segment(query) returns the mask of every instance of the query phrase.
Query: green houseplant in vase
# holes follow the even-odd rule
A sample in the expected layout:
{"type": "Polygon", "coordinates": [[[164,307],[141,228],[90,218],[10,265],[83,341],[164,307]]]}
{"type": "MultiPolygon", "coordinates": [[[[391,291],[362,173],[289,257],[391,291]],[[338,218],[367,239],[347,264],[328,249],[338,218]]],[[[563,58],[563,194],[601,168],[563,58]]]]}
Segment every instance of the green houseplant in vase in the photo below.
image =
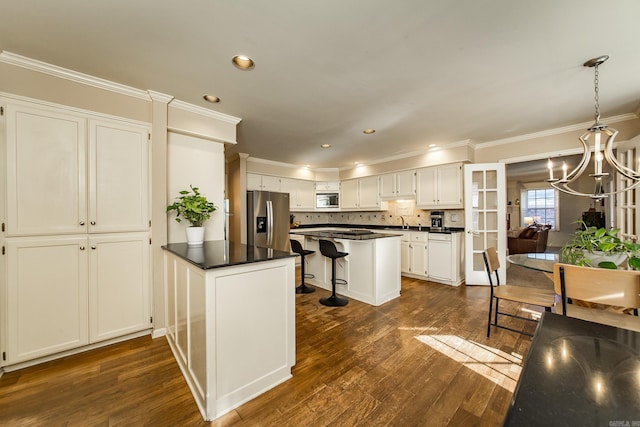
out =
{"type": "Polygon", "coordinates": [[[190,245],[202,245],[204,241],[204,235],[205,229],[203,225],[218,208],[213,203],[208,201],[199,191],[198,187],[190,186],[190,190],[182,190],[174,203],[166,207],[167,212],[176,211],[176,216],[175,220],[179,223],[184,219],[191,224],[186,230],[187,236],[187,243],[190,245]]]}
{"type": "Polygon", "coordinates": [[[583,266],[606,268],[615,269],[626,261],[631,268],[635,270],[640,269],[640,245],[631,241],[623,240],[618,237],[619,229],[613,229],[609,230],[586,225],[582,220],[576,222],[582,226],[580,230],[576,231],[572,240],[560,249],[560,261],[566,263],[583,266]]]}

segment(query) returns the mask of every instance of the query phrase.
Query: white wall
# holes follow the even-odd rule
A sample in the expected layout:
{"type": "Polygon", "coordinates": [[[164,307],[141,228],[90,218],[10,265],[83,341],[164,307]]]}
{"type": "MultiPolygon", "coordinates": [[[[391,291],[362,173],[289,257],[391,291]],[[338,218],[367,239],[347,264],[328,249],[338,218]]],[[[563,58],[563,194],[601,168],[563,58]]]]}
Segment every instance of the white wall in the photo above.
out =
{"type": "MultiPolygon", "coordinates": [[[[225,165],[223,144],[190,136],[169,132],[168,137],[168,171],[167,175],[168,183],[168,192],[167,196],[168,204],[172,203],[181,190],[186,190],[192,185],[199,188],[200,193],[219,208],[205,224],[206,229],[205,240],[224,240],[224,212],[223,208],[224,196],[224,171],[225,165]]],[[[175,220],[175,213],[169,213],[168,224],[168,243],[186,242],[186,227],[190,225],[185,220],[178,224],[175,220]]]]}

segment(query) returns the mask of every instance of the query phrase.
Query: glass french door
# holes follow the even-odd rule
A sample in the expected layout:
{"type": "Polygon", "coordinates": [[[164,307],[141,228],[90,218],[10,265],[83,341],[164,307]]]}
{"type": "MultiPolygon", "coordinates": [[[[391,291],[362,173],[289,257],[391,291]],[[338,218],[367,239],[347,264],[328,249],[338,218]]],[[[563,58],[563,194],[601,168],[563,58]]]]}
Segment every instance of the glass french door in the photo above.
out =
{"type": "Polygon", "coordinates": [[[467,285],[489,285],[482,253],[487,247],[496,247],[500,264],[499,272],[501,283],[505,283],[506,267],[506,192],[505,165],[501,163],[493,163],[489,164],[468,164],[464,166],[465,232],[465,280],[467,285]]]}

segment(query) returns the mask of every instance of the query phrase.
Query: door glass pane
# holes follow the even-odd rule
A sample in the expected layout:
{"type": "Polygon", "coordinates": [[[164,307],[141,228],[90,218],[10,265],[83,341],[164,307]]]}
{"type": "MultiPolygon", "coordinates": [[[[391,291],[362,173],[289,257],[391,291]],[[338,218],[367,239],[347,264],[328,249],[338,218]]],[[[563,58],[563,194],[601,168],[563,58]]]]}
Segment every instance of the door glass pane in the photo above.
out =
{"type": "Polygon", "coordinates": [[[497,187],[497,171],[493,170],[488,170],[490,171],[486,171],[486,188],[489,189],[496,189],[497,187]]]}
{"type": "Polygon", "coordinates": [[[474,253],[473,258],[473,266],[475,271],[480,271],[485,270],[484,258],[483,257],[482,252],[478,253],[474,253]]]}
{"type": "Polygon", "coordinates": [[[478,196],[478,205],[477,205],[479,209],[486,209],[485,202],[485,192],[483,191],[479,191],[478,196]]]}
{"type": "Polygon", "coordinates": [[[485,213],[486,217],[486,229],[489,230],[497,230],[498,228],[498,217],[497,212],[487,212],[485,213]]]}
{"type": "Polygon", "coordinates": [[[480,189],[484,189],[484,172],[482,171],[475,171],[473,172],[472,173],[472,183],[474,184],[474,188],[480,189]]]}
{"type": "Polygon", "coordinates": [[[497,232],[487,232],[486,235],[487,247],[493,247],[498,248],[498,236],[497,232]]]}
{"type": "Polygon", "coordinates": [[[497,191],[486,191],[486,198],[485,196],[486,204],[486,209],[497,209],[497,203],[498,205],[497,197],[498,199],[497,191]]]}
{"type": "Polygon", "coordinates": [[[483,251],[486,249],[485,244],[484,233],[480,233],[478,234],[473,236],[473,250],[476,251],[483,251]]]}

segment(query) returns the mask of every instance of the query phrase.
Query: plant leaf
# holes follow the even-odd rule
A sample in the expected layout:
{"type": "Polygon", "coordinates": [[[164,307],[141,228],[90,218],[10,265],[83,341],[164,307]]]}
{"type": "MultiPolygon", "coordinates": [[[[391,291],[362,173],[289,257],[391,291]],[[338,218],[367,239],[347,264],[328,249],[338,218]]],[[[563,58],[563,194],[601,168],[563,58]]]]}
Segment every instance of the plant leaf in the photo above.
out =
{"type": "Polygon", "coordinates": [[[603,261],[598,264],[598,267],[608,269],[617,269],[617,265],[614,263],[610,261],[603,261]]]}

